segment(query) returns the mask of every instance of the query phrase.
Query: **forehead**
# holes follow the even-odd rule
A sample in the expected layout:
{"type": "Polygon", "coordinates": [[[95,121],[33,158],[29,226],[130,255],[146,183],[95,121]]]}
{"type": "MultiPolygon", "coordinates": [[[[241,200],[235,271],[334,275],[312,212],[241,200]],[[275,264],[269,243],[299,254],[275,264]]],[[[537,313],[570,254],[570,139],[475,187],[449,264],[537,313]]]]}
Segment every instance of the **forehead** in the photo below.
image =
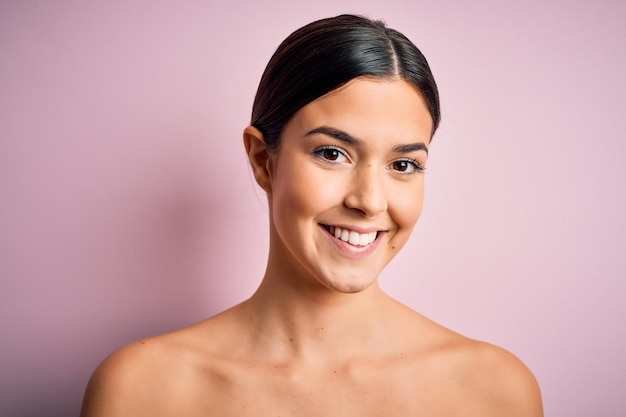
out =
{"type": "Polygon", "coordinates": [[[359,77],[341,87],[313,101],[298,111],[284,129],[308,131],[317,127],[326,126],[337,128],[363,139],[377,139],[388,138],[398,142],[429,142],[433,124],[430,113],[421,93],[410,83],[401,79],[394,80],[359,77]]]}

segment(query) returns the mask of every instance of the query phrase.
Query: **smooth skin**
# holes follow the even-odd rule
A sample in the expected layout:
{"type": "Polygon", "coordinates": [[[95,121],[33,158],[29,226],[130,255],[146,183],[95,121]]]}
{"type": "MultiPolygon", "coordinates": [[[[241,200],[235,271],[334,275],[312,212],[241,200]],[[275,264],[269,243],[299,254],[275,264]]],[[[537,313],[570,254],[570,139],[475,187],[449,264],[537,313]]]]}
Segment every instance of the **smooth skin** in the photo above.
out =
{"type": "MultiPolygon", "coordinates": [[[[95,372],[86,390],[82,417],[237,416],[273,417],[354,416],[421,416],[538,417],[543,415],[538,383],[528,369],[513,355],[492,345],[468,339],[437,324],[390,298],[378,287],[378,274],[404,245],[420,215],[424,189],[424,173],[433,123],[420,93],[404,80],[359,78],[303,107],[285,126],[278,151],[267,151],[262,134],[252,126],[244,130],[244,143],[256,181],[267,194],[270,217],[270,252],[266,271],[258,291],[247,301],[194,326],[128,345],[107,358],[95,372]]],[[[413,279],[415,274],[408,270],[404,279],[413,279]]]]}

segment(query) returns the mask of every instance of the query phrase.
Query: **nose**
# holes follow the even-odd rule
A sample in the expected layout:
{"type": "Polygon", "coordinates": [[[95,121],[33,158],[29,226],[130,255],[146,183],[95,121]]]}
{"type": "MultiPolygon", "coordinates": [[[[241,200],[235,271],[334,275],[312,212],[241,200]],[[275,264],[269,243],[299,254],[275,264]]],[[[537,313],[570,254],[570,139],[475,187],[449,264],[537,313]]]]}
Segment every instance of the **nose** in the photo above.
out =
{"type": "Polygon", "coordinates": [[[385,190],[383,174],[378,170],[372,166],[368,165],[362,169],[356,170],[348,191],[345,197],[344,202],[345,206],[360,212],[367,217],[372,217],[386,210],[388,202],[385,190]]]}

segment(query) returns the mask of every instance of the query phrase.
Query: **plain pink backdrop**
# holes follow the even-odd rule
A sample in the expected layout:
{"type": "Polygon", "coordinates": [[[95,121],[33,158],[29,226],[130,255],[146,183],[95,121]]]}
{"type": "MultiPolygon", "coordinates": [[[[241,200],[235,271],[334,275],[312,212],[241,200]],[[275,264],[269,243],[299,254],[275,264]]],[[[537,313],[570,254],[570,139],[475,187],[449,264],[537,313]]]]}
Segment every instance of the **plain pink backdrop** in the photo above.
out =
{"type": "Polygon", "coordinates": [[[317,18],[349,12],[381,18],[410,37],[428,57],[441,90],[443,121],[432,145],[424,213],[411,241],[381,277],[382,286],[400,300],[453,330],[506,347],[528,364],[541,384],[547,417],[626,416],[626,81],[626,2],[620,1],[354,1],[323,0],[305,3],[275,0],[266,2],[154,1],[85,2],[57,1],[1,2],[0,17],[0,416],[77,416],[85,384],[91,372],[108,353],[129,341],[194,323],[250,296],[263,274],[267,249],[267,211],[264,195],[252,183],[240,139],[263,68],[278,43],[293,30],[317,18]]]}

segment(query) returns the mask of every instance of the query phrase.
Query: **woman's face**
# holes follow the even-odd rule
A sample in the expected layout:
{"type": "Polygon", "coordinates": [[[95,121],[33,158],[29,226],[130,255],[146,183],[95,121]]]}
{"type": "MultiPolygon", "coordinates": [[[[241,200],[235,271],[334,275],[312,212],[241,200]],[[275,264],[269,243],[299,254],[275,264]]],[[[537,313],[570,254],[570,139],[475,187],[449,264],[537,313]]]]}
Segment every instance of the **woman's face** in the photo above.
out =
{"type": "Polygon", "coordinates": [[[345,293],[357,292],[371,286],[383,268],[405,244],[421,212],[424,187],[424,167],[427,161],[432,122],[427,106],[418,91],[407,81],[357,78],[344,86],[312,102],[297,112],[284,128],[279,149],[269,158],[270,186],[268,192],[271,220],[271,245],[270,262],[293,277],[306,276],[312,283],[345,293]]]}

